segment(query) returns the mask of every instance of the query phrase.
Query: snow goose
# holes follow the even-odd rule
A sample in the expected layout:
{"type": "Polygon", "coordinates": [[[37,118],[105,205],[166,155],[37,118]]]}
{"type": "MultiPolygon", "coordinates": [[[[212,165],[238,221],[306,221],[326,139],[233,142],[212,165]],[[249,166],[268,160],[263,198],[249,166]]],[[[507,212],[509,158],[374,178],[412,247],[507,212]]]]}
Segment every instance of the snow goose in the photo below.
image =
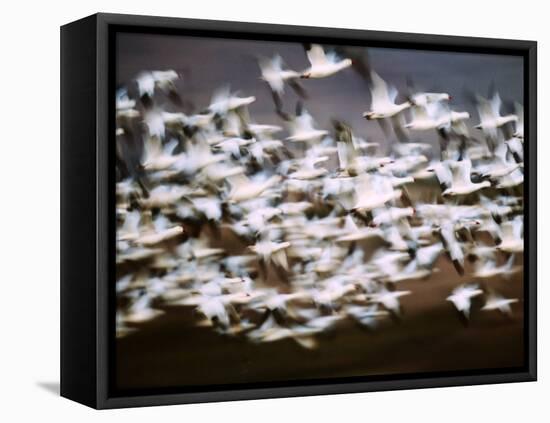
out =
{"type": "Polygon", "coordinates": [[[256,139],[247,139],[236,137],[231,138],[227,138],[213,145],[213,149],[216,151],[221,151],[232,155],[236,158],[242,158],[241,150],[245,147],[251,144],[255,143],[256,139]]]}
{"type": "Polygon", "coordinates": [[[436,103],[438,102],[447,101],[451,100],[451,96],[447,93],[427,92],[416,92],[418,93],[410,94],[409,98],[412,104],[416,106],[420,106],[424,107],[430,104],[436,103]]]}
{"type": "Polygon", "coordinates": [[[187,145],[185,153],[178,156],[178,160],[171,167],[176,171],[181,172],[187,175],[193,175],[205,167],[226,160],[225,154],[213,154],[210,148],[206,142],[198,142],[194,144],[192,143],[187,145]]]}
{"type": "Polygon", "coordinates": [[[352,215],[347,215],[345,219],[345,223],[342,231],[344,234],[336,238],[336,242],[353,242],[374,237],[383,238],[383,234],[378,228],[366,227],[359,228],[351,216],[352,215]]]}
{"type": "Polygon", "coordinates": [[[369,263],[373,269],[373,271],[378,273],[386,277],[399,273],[402,270],[403,264],[408,258],[408,254],[401,252],[382,250],[378,250],[375,254],[370,263],[369,263]]]}
{"type": "Polygon", "coordinates": [[[483,292],[477,284],[468,284],[466,285],[462,285],[458,287],[453,290],[451,295],[447,297],[447,301],[452,302],[457,311],[467,319],[469,319],[471,306],[472,298],[476,297],[482,294],[483,292]]]}
{"type": "Polygon", "coordinates": [[[332,75],[352,65],[352,60],[348,58],[341,59],[334,53],[330,53],[326,54],[322,46],[317,44],[307,45],[306,54],[311,66],[302,72],[300,76],[305,79],[312,78],[324,78],[332,75]]]}
{"type": "MultiPolygon", "coordinates": [[[[210,247],[205,239],[196,239],[192,238],[186,242],[181,244],[176,248],[177,256],[184,261],[193,261],[198,262],[198,264],[204,263],[216,258],[224,253],[224,249],[210,247]]],[[[196,277],[208,280],[218,275],[217,269],[214,274],[205,271],[203,272],[196,272],[196,277]]]]}
{"type": "Polygon", "coordinates": [[[188,188],[178,185],[172,185],[164,184],[156,187],[149,192],[149,196],[140,200],[139,204],[144,208],[150,209],[155,208],[162,208],[174,206],[181,198],[190,193],[188,188]]]}
{"type": "Polygon", "coordinates": [[[489,295],[485,302],[484,307],[483,305],[482,310],[487,311],[497,310],[502,313],[510,317],[512,314],[511,304],[517,303],[519,300],[515,298],[506,298],[498,294],[494,293],[489,295]]]}
{"type": "Polygon", "coordinates": [[[163,145],[159,137],[150,137],[145,140],[141,163],[143,168],[149,171],[161,171],[169,168],[177,162],[181,156],[173,153],[178,145],[178,141],[174,139],[163,145]]]}
{"type": "Polygon", "coordinates": [[[138,88],[138,93],[144,104],[148,107],[151,105],[153,97],[155,93],[155,88],[158,88],[171,98],[177,101],[180,98],[175,85],[175,81],[179,79],[179,76],[175,70],[168,70],[160,71],[149,71],[140,73],[137,77],[136,81],[138,88]]]}
{"type": "Polygon", "coordinates": [[[146,113],[144,117],[144,121],[149,137],[152,138],[164,139],[166,134],[166,128],[162,112],[158,110],[151,110],[146,113]]]}
{"type": "Polygon", "coordinates": [[[441,239],[444,246],[449,255],[454,266],[458,273],[462,275],[464,272],[464,254],[463,249],[461,243],[457,240],[455,228],[455,222],[448,220],[450,221],[444,221],[438,228],[441,239]]]}
{"type": "Polygon", "coordinates": [[[133,109],[136,105],[136,101],[129,98],[129,96],[126,88],[122,88],[116,91],[116,106],[117,114],[119,113],[117,112],[133,109]]]}
{"type": "Polygon", "coordinates": [[[267,264],[271,262],[288,271],[288,262],[286,252],[285,250],[291,246],[291,242],[275,242],[264,236],[255,244],[248,247],[250,251],[254,252],[261,259],[262,263],[267,264]]]}
{"type": "Polygon", "coordinates": [[[141,214],[139,210],[134,210],[127,213],[124,220],[123,224],[117,230],[117,241],[131,241],[136,239],[139,235],[139,226],[141,219],[141,214]]]}
{"type": "Polygon", "coordinates": [[[511,114],[503,116],[500,113],[502,102],[499,93],[495,91],[490,99],[479,96],[476,97],[478,105],[477,107],[480,119],[480,123],[473,128],[482,130],[494,143],[498,138],[497,129],[508,123],[518,121],[518,116],[514,114],[511,114]]]}
{"type": "Polygon", "coordinates": [[[507,156],[509,151],[507,143],[501,143],[495,149],[492,161],[485,164],[479,164],[474,171],[479,172],[482,178],[488,178],[492,180],[496,180],[510,174],[511,173],[520,167],[520,163],[508,160],[507,156]]]}
{"type": "Polygon", "coordinates": [[[523,106],[519,103],[515,102],[515,108],[517,119],[515,122],[515,130],[513,136],[523,140],[524,136],[524,115],[523,106]]]}
{"type": "Polygon", "coordinates": [[[383,306],[391,313],[398,316],[401,314],[401,307],[399,302],[399,298],[411,294],[411,291],[390,291],[385,288],[375,293],[370,295],[370,300],[383,306]]]}
{"type": "Polygon", "coordinates": [[[159,215],[153,220],[151,229],[150,227],[141,232],[139,236],[133,241],[138,245],[149,247],[156,245],[173,238],[177,237],[185,231],[181,225],[173,225],[164,215],[159,215]]]}
{"type": "Polygon", "coordinates": [[[424,131],[436,129],[449,123],[449,119],[448,115],[445,115],[442,107],[437,103],[430,102],[424,106],[415,106],[411,107],[412,120],[411,120],[403,126],[414,131],[424,131]]]}
{"type": "Polygon", "coordinates": [[[278,175],[273,175],[267,178],[260,180],[252,180],[243,174],[231,175],[226,179],[230,185],[231,189],[227,197],[227,200],[233,202],[240,202],[252,199],[262,195],[265,191],[279,183],[282,178],[278,175]]]}
{"type": "Polygon", "coordinates": [[[389,118],[396,115],[402,111],[410,107],[411,103],[407,101],[397,105],[395,102],[398,92],[393,86],[388,86],[386,82],[375,72],[371,70],[371,107],[369,111],[363,113],[363,117],[368,120],[389,118]]]}
{"type": "Polygon", "coordinates": [[[523,163],[524,158],[524,154],[523,143],[522,138],[516,137],[514,135],[514,137],[504,142],[508,146],[508,148],[514,159],[517,163],[523,163]]]}
{"type": "Polygon", "coordinates": [[[431,270],[443,250],[443,243],[438,242],[428,246],[422,247],[417,249],[413,252],[416,263],[418,267],[427,269],[431,270]]]}
{"type": "Polygon", "coordinates": [[[377,304],[369,305],[365,306],[351,304],[344,307],[344,312],[349,316],[355,320],[361,325],[371,329],[373,329],[377,327],[381,319],[387,316],[388,312],[384,310],[379,310],[377,304]]]}
{"type": "Polygon", "coordinates": [[[471,181],[471,169],[472,165],[470,159],[457,162],[452,162],[450,166],[453,178],[451,187],[447,188],[442,194],[444,196],[448,196],[467,195],[492,185],[489,181],[484,181],[476,183],[471,181]]]}
{"type": "Polygon", "coordinates": [[[439,183],[442,192],[443,192],[452,186],[453,176],[449,165],[447,161],[433,161],[422,171],[418,172],[414,174],[414,179],[422,179],[426,176],[435,176],[439,183]]]}
{"type": "Polygon", "coordinates": [[[517,216],[511,221],[503,222],[501,226],[502,234],[502,241],[496,248],[501,251],[508,253],[521,253],[524,251],[523,228],[523,216],[517,216]]]}
{"type": "Polygon", "coordinates": [[[427,277],[432,273],[431,269],[421,267],[417,261],[413,259],[397,273],[390,275],[385,280],[394,284],[401,282],[413,280],[420,280],[427,277]]]}
{"type": "Polygon", "coordinates": [[[260,58],[258,62],[261,72],[261,79],[267,83],[272,93],[275,104],[278,110],[282,108],[282,97],[284,93],[284,87],[286,82],[300,97],[306,97],[305,90],[301,87],[297,81],[297,79],[301,77],[301,73],[288,69],[284,69],[284,64],[281,56],[277,54],[271,58],[260,58]]]}
{"type": "Polygon", "coordinates": [[[283,129],[282,127],[277,125],[263,124],[254,123],[250,123],[246,125],[248,130],[249,131],[260,139],[264,139],[266,137],[270,137],[279,132],[283,129]]]}
{"type": "Polygon", "coordinates": [[[273,342],[285,339],[290,339],[296,342],[301,347],[307,349],[314,349],[319,345],[313,336],[321,331],[315,328],[310,328],[297,326],[293,327],[286,327],[280,326],[272,315],[268,315],[270,316],[264,321],[260,327],[248,333],[247,335],[250,340],[257,343],[264,342],[273,342]]]}
{"type": "Polygon", "coordinates": [[[513,188],[520,185],[524,183],[524,177],[523,168],[521,167],[500,178],[496,184],[496,188],[501,189],[506,189],[513,188]]]}
{"type": "Polygon", "coordinates": [[[367,174],[364,174],[358,177],[357,184],[355,188],[356,194],[356,202],[353,209],[362,212],[366,212],[383,206],[387,203],[401,197],[402,191],[398,189],[394,189],[390,179],[389,178],[367,174]]]}
{"type": "Polygon", "coordinates": [[[311,270],[319,274],[324,274],[333,272],[336,268],[340,266],[341,262],[341,257],[339,253],[339,248],[328,245],[323,250],[321,255],[317,261],[310,263],[306,266],[306,270],[311,270]]]}
{"type": "Polygon", "coordinates": [[[316,167],[317,164],[325,162],[329,160],[328,156],[315,157],[311,156],[306,156],[305,158],[298,161],[298,169],[288,175],[290,179],[291,178],[305,180],[315,179],[323,176],[327,174],[328,170],[320,167],[316,167]]]}
{"type": "Polygon", "coordinates": [[[319,140],[327,135],[329,131],[316,129],[314,127],[315,123],[312,116],[304,109],[299,102],[296,109],[296,116],[290,120],[290,135],[285,139],[294,142],[309,142],[319,140]]]}
{"type": "Polygon", "coordinates": [[[248,106],[256,100],[255,96],[241,97],[231,92],[228,85],[217,90],[212,97],[210,105],[209,104],[208,109],[212,114],[223,116],[229,112],[237,109],[241,107],[248,106]]]}
{"type": "Polygon", "coordinates": [[[392,148],[399,156],[421,155],[430,151],[432,148],[431,144],[425,143],[410,142],[408,143],[401,143],[393,145],[392,148]]]}
{"type": "Polygon", "coordinates": [[[197,310],[206,317],[211,324],[215,325],[219,325],[225,328],[229,327],[231,322],[230,314],[238,316],[231,305],[227,304],[223,301],[223,296],[219,295],[217,296],[201,296],[197,305],[197,310]]]}
{"type": "Polygon", "coordinates": [[[124,323],[141,323],[149,321],[164,313],[160,310],[157,310],[152,307],[152,303],[153,299],[149,294],[144,293],[136,299],[131,305],[126,312],[123,318],[124,323]]]}
{"type": "Polygon", "coordinates": [[[205,182],[205,183],[212,182],[216,184],[221,181],[232,176],[245,173],[245,168],[241,166],[235,166],[230,164],[226,162],[219,162],[217,163],[208,165],[203,168],[198,176],[198,179],[205,182]]]}
{"type": "Polygon", "coordinates": [[[317,306],[324,310],[333,310],[335,302],[350,293],[354,292],[356,288],[354,284],[345,283],[344,278],[338,277],[333,277],[323,284],[324,286],[316,288],[312,293],[312,299],[317,306]]]}
{"type": "Polygon", "coordinates": [[[418,168],[423,166],[428,162],[428,158],[422,154],[413,155],[404,157],[400,157],[390,161],[383,166],[386,171],[391,172],[395,175],[406,175],[413,174],[418,168]]]}
{"type": "Polygon", "coordinates": [[[374,209],[372,211],[373,218],[371,223],[375,226],[387,225],[392,224],[397,221],[405,218],[412,217],[414,213],[414,209],[411,207],[390,207],[386,208],[374,209]]]}
{"type": "Polygon", "coordinates": [[[520,266],[513,267],[514,259],[514,255],[511,255],[508,260],[505,264],[501,266],[497,266],[495,257],[488,257],[484,259],[479,260],[474,272],[473,276],[477,278],[491,278],[496,276],[503,275],[506,277],[522,269],[520,266]]]}

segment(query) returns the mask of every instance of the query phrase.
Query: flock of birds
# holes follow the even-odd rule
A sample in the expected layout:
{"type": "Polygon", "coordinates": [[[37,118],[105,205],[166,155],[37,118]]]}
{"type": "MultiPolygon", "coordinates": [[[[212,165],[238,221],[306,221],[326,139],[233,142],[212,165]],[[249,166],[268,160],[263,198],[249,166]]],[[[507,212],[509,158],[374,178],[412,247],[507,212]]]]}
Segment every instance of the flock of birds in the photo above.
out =
{"type": "Polygon", "coordinates": [[[398,91],[369,67],[365,49],[348,49],[336,46],[305,45],[309,67],[301,72],[288,69],[280,56],[258,58],[259,75],[271,91],[281,126],[254,122],[248,110],[256,97],[242,97],[226,88],[218,90],[207,107],[199,113],[182,113],[183,102],[177,88],[178,73],[172,70],[143,72],[126,87],[119,88],[116,95],[117,173],[116,198],[117,336],[124,336],[171,307],[192,307],[194,324],[255,342],[271,342],[289,338],[305,348],[316,348],[321,334],[352,322],[372,329],[387,319],[402,319],[401,298],[414,293],[399,287],[405,281],[427,279],[447,261],[467,281],[450,292],[446,300],[453,305],[460,319],[467,325],[473,308],[510,315],[517,298],[505,298],[488,283],[491,278],[503,279],[523,269],[515,260],[523,254],[523,112],[518,103],[514,114],[501,115],[502,101],[494,88],[488,98],[471,94],[479,113],[479,122],[469,127],[470,113],[451,109],[449,93],[422,92],[410,87],[402,102],[397,102],[398,91]],[[310,97],[303,85],[310,79],[326,78],[341,71],[358,73],[370,87],[371,107],[361,113],[369,125],[379,124],[390,143],[386,153],[380,144],[358,137],[347,123],[334,119],[331,128],[319,128],[304,106],[310,97]],[[301,98],[292,114],[282,110],[287,85],[301,98]],[[430,132],[437,133],[440,146],[412,141],[430,132]]]}

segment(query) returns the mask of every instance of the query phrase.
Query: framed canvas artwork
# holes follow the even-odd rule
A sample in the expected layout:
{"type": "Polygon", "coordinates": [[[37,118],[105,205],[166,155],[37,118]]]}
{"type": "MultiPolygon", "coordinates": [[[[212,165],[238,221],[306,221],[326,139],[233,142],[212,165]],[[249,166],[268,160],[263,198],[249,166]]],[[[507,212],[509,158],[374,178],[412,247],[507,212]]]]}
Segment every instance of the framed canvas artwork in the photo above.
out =
{"type": "Polygon", "coordinates": [[[61,27],[61,190],[62,255],[61,260],[61,395],[96,408],[105,408],[536,380],[536,42],[119,15],[97,14],[61,27]]]}

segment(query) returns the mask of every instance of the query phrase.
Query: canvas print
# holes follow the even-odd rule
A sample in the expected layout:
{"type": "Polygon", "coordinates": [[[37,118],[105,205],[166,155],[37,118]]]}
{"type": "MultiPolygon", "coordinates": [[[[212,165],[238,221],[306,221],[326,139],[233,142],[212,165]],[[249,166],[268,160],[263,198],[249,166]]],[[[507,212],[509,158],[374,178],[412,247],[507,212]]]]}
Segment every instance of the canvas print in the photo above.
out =
{"type": "Polygon", "coordinates": [[[375,377],[516,368],[524,365],[524,144],[528,143],[523,130],[524,58],[510,55],[200,37],[120,32],[116,35],[116,220],[116,279],[112,281],[116,307],[113,329],[115,387],[122,390],[213,386],[370,376],[375,377]]]}

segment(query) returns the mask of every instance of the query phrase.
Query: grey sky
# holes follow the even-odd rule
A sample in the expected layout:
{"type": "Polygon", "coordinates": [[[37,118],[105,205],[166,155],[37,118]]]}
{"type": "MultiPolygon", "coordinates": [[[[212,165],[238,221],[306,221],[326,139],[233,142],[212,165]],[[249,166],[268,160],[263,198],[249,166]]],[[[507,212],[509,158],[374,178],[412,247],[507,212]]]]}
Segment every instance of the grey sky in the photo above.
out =
{"type": "MultiPolygon", "coordinates": [[[[138,73],[145,70],[174,69],[185,76],[178,85],[181,95],[201,109],[208,105],[212,93],[218,88],[226,84],[243,95],[254,95],[258,99],[250,108],[251,116],[259,123],[282,123],[274,111],[273,103],[266,85],[259,79],[260,73],[254,57],[280,54],[289,67],[296,70],[304,70],[308,64],[302,45],[297,43],[201,38],[185,36],[122,33],[118,35],[117,52],[117,84],[129,84],[138,73]]],[[[451,103],[453,108],[471,112],[471,124],[476,124],[477,114],[465,98],[464,89],[486,95],[490,84],[494,81],[503,99],[523,102],[523,58],[513,56],[393,49],[368,48],[370,65],[389,83],[394,84],[402,94],[406,84],[406,80],[409,76],[419,88],[426,90],[439,90],[447,92],[453,97],[451,103]]],[[[378,142],[382,136],[377,124],[363,120],[362,113],[369,108],[370,95],[366,86],[359,76],[349,68],[337,74],[326,79],[301,81],[311,96],[305,104],[320,126],[329,127],[330,118],[335,117],[344,119],[351,124],[356,132],[378,142]]],[[[284,98],[284,104],[287,111],[293,111],[297,96],[287,87],[284,98]]]]}

